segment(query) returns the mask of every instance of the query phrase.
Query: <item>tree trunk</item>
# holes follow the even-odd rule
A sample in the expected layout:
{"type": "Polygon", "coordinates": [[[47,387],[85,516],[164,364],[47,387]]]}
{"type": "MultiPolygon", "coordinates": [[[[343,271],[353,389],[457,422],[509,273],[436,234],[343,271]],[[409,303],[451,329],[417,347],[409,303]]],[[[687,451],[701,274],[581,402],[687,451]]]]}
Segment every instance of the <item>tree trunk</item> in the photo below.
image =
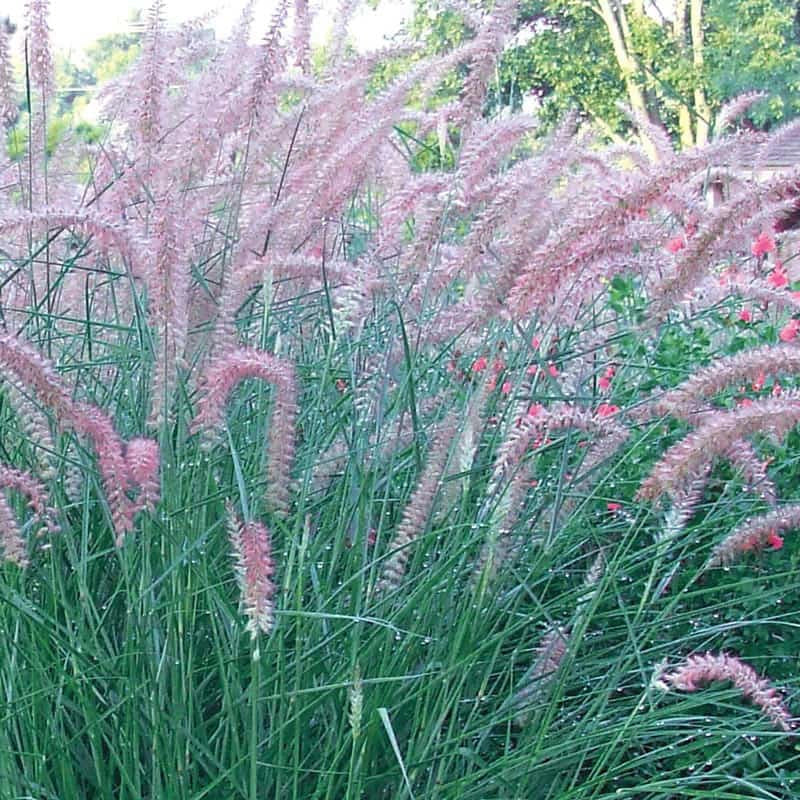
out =
{"type": "MultiPolygon", "coordinates": [[[[686,16],[688,0],[674,0],[673,34],[680,52],[688,58],[687,38],[687,21],[686,16]]],[[[678,117],[681,149],[686,149],[692,147],[695,141],[690,108],[686,103],[680,102],[678,106],[678,117]]]]}
{"type": "Polygon", "coordinates": [[[703,57],[704,37],[702,24],[703,0],[691,0],[690,11],[690,21],[692,41],[693,64],[696,72],[696,87],[694,91],[694,109],[696,117],[696,143],[699,147],[707,143],[710,124],[710,110],[703,85],[703,57]]]}
{"type": "MultiPolygon", "coordinates": [[[[599,12],[607,28],[614,52],[626,89],[632,109],[644,119],[650,119],[643,89],[637,80],[640,70],[637,60],[629,47],[629,38],[626,42],[626,35],[628,28],[624,8],[615,0],[613,7],[611,0],[597,0],[599,12]]],[[[653,143],[643,130],[639,135],[643,146],[649,157],[654,160],[658,159],[657,151],[653,143]]]]}

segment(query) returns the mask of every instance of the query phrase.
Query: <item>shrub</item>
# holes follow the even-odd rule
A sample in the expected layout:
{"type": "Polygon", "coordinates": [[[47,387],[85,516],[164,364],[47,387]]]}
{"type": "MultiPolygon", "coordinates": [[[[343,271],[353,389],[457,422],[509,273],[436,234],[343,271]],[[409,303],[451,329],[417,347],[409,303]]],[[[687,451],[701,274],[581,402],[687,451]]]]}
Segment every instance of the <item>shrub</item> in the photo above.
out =
{"type": "Polygon", "coordinates": [[[227,42],[215,42],[197,24],[169,31],[155,2],[137,63],[102,91],[109,137],[93,145],[62,140],[51,155],[45,146],[50,62],[44,0],[31,3],[31,138],[24,159],[2,163],[3,485],[28,497],[32,515],[6,499],[2,596],[4,716],[0,795],[56,797],[432,797],[701,797],[792,796],[798,775],[790,754],[796,693],[795,560],[798,357],[792,327],[798,303],[782,264],[791,244],[774,238],[772,223],[790,208],[796,174],[757,183],[736,165],[764,141],[755,134],[722,135],[705,148],[675,154],[661,132],[648,130],[660,156],[652,163],[633,146],[605,147],[570,119],[546,141],[536,137],[535,119],[482,117],[488,83],[516,8],[501,1],[459,48],[416,63],[378,91],[368,91],[374,70],[409,47],[353,56],[344,47],[348,2],[328,62],[318,73],[309,68],[307,3],[280,2],[262,44],[250,46],[250,5],[227,42]],[[425,102],[457,67],[468,74],[458,101],[438,109],[425,102]],[[727,183],[726,198],[713,207],[705,199],[710,175],[727,183]],[[447,157],[420,159],[432,136],[447,157]],[[33,542],[27,528],[48,522],[50,534],[33,542]],[[761,675],[768,673],[790,693],[784,698],[761,675]]]}

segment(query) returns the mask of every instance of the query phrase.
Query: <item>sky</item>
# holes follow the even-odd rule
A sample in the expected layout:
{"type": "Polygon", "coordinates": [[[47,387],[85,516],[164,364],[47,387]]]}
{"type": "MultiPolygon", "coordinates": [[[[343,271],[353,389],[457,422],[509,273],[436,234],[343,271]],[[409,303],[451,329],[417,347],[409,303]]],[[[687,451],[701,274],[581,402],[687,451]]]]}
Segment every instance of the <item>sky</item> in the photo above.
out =
{"type": "MultiPolygon", "coordinates": [[[[56,48],[70,54],[77,60],[84,47],[102,35],[122,31],[129,27],[130,12],[137,8],[149,8],[149,0],[50,0],[50,24],[53,41],[56,48]]],[[[384,35],[390,35],[399,29],[403,20],[411,15],[412,0],[383,0],[376,11],[364,7],[354,20],[351,31],[354,43],[359,50],[373,49],[381,44],[384,35]]],[[[244,0],[165,0],[168,21],[177,23],[218,10],[215,26],[222,36],[231,28],[244,4],[244,0]]],[[[21,31],[24,26],[25,0],[2,0],[1,16],[9,15],[18,28],[18,33],[15,37],[15,47],[21,48],[21,31]]],[[[321,7],[323,21],[312,34],[317,41],[323,40],[338,5],[337,0],[311,0],[313,6],[321,7]]],[[[258,38],[266,28],[275,4],[275,0],[257,0],[255,32],[258,38]]]]}

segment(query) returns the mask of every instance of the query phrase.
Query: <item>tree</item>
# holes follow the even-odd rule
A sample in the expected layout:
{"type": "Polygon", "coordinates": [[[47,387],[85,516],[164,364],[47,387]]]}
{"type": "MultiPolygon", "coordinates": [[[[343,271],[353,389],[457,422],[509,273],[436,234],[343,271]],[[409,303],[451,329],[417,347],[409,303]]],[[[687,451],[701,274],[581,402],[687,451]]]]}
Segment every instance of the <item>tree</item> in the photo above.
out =
{"type": "MultiPolygon", "coordinates": [[[[800,10],[780,0],[604,0],[528,0],[522,4],[518,22],[518,35],[501,62],[493,98],[495,106],[518,106],[524,97],[536,97],[546,123],[561,117],[569,109],[576,108],[613,138],[625,132],[631,123],[619,107],[620,102],[639,114],[666,127],[683,148],[707,141],[717,111],[728,100],[748,90],[766,90],[770,97],[749,112],[750,124],[766,130],[800,112],[798,89],[800,70],[800,10]]],[[[432,47],[441,46],[443,38],[459,28],[446,15],[436,0],[417,0],[416,33],[432,47]]]]}
{"type": "Polygon", "coordinates": [[[769,112],[760,111],[762,126],[798,110],[796,102],[789,99],[797,87],[796,71],[800,63],[800,54],[794,26],[795,9],[774,0],[673,0],[652,5],[649,15],[642,0],[624,3],[620,0],[592,0],[590,6],[601,18],[612,46],[620,75],[625,85],[629,104],[638,113],[645,114],[656,121],[669,122],[676,128],[682,146],[702,145],[707,141],[715,112],[724,102],[746,90],[767,89],[775,95],[769,112]]]}

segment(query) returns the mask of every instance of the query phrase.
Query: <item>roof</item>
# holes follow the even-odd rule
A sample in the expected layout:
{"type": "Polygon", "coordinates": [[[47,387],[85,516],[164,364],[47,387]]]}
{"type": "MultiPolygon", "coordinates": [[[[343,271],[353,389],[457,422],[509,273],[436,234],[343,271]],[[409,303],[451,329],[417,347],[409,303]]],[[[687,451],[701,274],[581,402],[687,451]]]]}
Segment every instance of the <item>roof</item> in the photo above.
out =
{"type": "Polygon", "coordinates": [[[783,135],[779,133],[761,140],[750,140],[743,143],[734,153],[731,166],[735,166],[740,169],[755,168],[759,170],[779,170],[800,166],[800,129],[795,130],[793,125],[792,130],[788,130],[783,135]]]}

